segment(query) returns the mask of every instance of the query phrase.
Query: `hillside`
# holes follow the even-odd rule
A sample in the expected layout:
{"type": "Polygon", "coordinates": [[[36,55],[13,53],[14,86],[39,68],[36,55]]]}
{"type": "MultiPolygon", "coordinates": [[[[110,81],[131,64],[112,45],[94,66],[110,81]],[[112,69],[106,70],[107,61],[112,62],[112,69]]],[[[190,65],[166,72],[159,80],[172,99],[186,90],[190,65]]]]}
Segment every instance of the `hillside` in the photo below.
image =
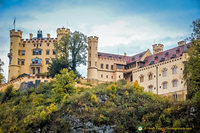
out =
{"type": "Polygon", "coordinates": [[[100,84],[94,87],[75,87],[75,81],[73,80],[74,76],[72,72],[63,71],[61,75],[56,75],[55,80],[48,83],[41,83],[36,89],[32,88],[24,91],[13,90],[12,86],[8,87],[4,93],[0,93],[1,102],[0,105],[0,132],[38,132],[36,133],[45,132],[53,133],[60,132],[108,132],[106,133],[115,132],[139,132],[138,129],[139,125],[144,129],[140,132],[152,132],[153,129],[156,132],[162,132],[162,130],[170,130],[173,132],[181,132],[185,131],[190,132],[194,131],[199,132],[199,127],[200,122],[199,117],[199,100],[199,94],[192,100],[180,103],[175,103],[164,98],[149,92],[144,92],[137,82],[130,84],[123,80],[121,80],[116,83],[106,83],[100,84]]]}

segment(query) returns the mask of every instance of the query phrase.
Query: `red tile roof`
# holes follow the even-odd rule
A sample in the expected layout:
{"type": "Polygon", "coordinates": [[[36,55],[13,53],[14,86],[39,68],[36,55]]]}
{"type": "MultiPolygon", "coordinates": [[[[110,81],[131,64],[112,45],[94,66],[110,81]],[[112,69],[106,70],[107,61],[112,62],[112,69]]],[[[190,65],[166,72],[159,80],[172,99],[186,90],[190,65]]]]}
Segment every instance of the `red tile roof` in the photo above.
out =
{"type": "MultiPolygon", "coordinates": [[[[160,53],[149,56],[144,59],[145,62],[144,66],[146,66],[158,63],[159,62],[160,62],[171,59],[173,58],[182,56],[182,54],[184,50],[184,44],[183,46],[179,46],[165,51],[161,52],[160,53]]],[[[186,44],[186,46],[188,46],[191,44],[186,44]]]]}
{"type": "Polygon", "coordinates": [[[130,63],[136,61],[140,61],[141,57],[147,52],[145,50],[144,52],[137,54],[133,56],[127,56],[114,54],[106,53],[98,52],[98,57],[107,58],[117,59],[125,61],[128,63],[130,63]]]}

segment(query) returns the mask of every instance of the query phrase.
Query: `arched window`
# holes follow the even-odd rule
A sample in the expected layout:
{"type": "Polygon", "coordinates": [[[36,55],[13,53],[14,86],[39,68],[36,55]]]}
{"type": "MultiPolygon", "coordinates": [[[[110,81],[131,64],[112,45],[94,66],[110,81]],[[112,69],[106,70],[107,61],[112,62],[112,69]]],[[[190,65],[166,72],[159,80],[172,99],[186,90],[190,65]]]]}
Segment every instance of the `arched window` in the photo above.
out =
{"type": "Polygon", "coordinates": [[[165,81],[164,83],[163,81],[163,89],[167,89],[168,84],[169,83],[165,81]]]}
{"type": "Polygon", "coordinates": [[[41,59],[37,58],[33,58],[35,59],[32,59],[32,64],[41,64],[41,59]]]}
{"type": "Polygon", "coordinates": [[[148,88],[150,93],[151,92],[153,91],[153,85],[149,85],[148,88]]]}
{"type": "Polygon", "coordinates": [[[172,74],[177,74],[177,66],[173,66],[172,69],[172,74]]]}
{"type": "Polygon", "coordinates": [[[178,80],[176,79],[172,81],[172,85],[173,87],[177,87],[178,85],[178,80]]]}
{"type": "Polygon", "coordinates": [[[142,74],[140,77],[140,82],[144,82],[144,76],[142,74]]]}
{"type": "Polygon", "coordinates": [[[165,77],[167,76],[167,69],[165,67],[162,72],[162,76],[165,77]]]}
{"type": "Polygon", "coordinates": [[[148,74],[148,79],[151,80],[153,79],[153,74],[151,73],[148,74]]]}

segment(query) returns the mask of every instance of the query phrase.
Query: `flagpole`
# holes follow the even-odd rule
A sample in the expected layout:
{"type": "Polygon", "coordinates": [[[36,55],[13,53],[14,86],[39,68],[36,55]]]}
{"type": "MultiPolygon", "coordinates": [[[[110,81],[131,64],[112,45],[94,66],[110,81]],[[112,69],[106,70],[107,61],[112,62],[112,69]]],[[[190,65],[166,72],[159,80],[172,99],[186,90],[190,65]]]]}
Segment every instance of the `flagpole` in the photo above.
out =
{"type": "Polygon", "coordinates": [[[14,23],[13,21],[14,29],[15,31],[15,25],[16,17],[14,17],[14,23]]]}

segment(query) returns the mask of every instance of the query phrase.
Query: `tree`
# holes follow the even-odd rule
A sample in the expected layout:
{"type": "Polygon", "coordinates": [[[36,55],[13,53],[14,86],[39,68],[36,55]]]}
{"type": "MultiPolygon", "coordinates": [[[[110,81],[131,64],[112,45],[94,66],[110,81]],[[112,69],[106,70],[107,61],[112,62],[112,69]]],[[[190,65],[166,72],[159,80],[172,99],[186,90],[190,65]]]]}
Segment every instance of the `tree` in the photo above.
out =
{"type": "Polygon", "coordinates": [[[55,43],[54,46],[56,50],[56,59],[52,61],[53,62],[49,65],[48,70],[51,76],[53,76],[54,78],[55,74],[57,74],[64,68],[66,68],[70,70],[73,70],[77,77],[79,74],[77,70],[77,67],[81,65],[81,64],[86,65],[87,43],[87,37],[83,34],[77,31],[74,32],[69,34],[64,35],[61,39],[60,41],[55,43]]]}
{"type": "Polygon", "coordinates": [[[200,68],[199,70],[200,62],[200,29],[200,19],[193,21],[192,25],[193,29],[193,32],[190,39],[191,39],[191,46],[189,50],[188,51],[189,58],[187,62],[185,64],[184,74],[184,78],[186,81],[188,88],[188,93],[187,98],[191,99],[195,94],[196,92],[200,91],[200,68]]]}
{"type": "Polygon", "coordinates": [[[72,69],[77,76],[78,73],[76,67],[82,65],[80,64],[86,65],[87,49],[87,36],[86,36],[83,34],[77,31],[73,32],[75,33],[71,33],[71,37],[70,41],[69,50],[71,54],[71,59],[70,63],[71,71],[72,69]]]}
{"type": "Polygon", "coordinates": [[[4,63],[0,58],[0,83],[1,85],[4,81],[4,77],[2,73],[3,71],[2,67],[4,64],[4,63]]]}

